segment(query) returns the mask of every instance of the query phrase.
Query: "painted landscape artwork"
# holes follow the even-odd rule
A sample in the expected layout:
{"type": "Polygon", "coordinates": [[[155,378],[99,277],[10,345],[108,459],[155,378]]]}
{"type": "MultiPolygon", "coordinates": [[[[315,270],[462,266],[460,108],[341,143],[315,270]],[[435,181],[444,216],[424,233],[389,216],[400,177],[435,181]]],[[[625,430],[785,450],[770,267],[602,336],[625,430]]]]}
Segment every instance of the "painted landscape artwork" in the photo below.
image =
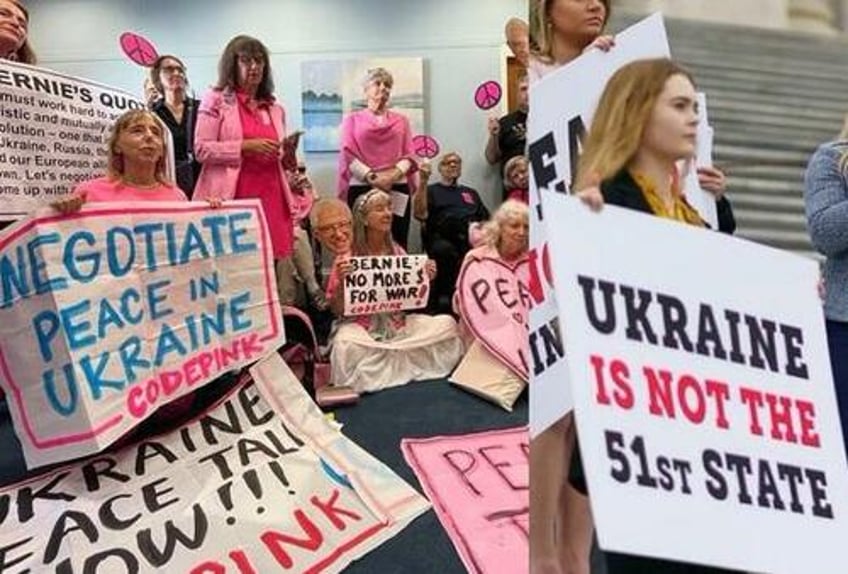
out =
{"type": "Polygon", "coordinates": [[[369,58],[360,60],[331,60],[309,61],[302,63],[302,104],[304,128],[304,151],[309,152],[336,152],[339,148],[339,129],[343,115],[365,107],[363,81],[369,69],[380,67],[386,68],[394,78],[390,107],[408,117],[414,134],[425,133],[425,113],[423,91],[423,60],[419,58],[369,58]]]}

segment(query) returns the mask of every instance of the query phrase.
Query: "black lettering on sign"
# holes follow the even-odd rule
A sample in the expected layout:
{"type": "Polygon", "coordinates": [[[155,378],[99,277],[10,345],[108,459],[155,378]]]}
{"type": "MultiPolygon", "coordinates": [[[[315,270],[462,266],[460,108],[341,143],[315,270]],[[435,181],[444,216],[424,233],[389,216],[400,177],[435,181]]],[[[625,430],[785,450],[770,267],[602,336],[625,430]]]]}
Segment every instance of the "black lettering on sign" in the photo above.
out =
{"type": "MultiPolygon", "coordinates": [[[[528,151],[532,177],[540,197],[541,195],[541,190],[549,188],[558,177],[555,165],[553,161],[557,154],[556,143],[552,132],[550,132],[528,145],[528,151]]],[[[542,221],[541,203],[538,204],[538,217],[542,221]]]]}
{"type": "MultiPolygon", "coordinates": [[[[586,130],[584,122],[580,116],[575,116],[568,121],[568,129],[569,155],[571,180],[573,183],[577,170],[579,158],[582,151],[582,145],[586,135],[586,130]]],[[[557,190],[561,192],[565,192],[564,185],[562,190],[558,185],[557,190]]],[[[569,192],[574,191],[570,188],[569,192]]]]}
{"type": "Polygon", "coordinates": [[[191,550],[199,548],[205,540],[208,530],[208,521],[205,513],[199,504],[194,504],[192,508],[193,512],[194,533],[191,537],[174,525],[173,520],[166,520],[164,527],[164,542],[160,545],[154,542],[152,532],[150,528],[139,531],[136,536],[138,547],[141,553],[150,565],[159,568],[170,562],[176,549],[177,543],[191,550]]]}

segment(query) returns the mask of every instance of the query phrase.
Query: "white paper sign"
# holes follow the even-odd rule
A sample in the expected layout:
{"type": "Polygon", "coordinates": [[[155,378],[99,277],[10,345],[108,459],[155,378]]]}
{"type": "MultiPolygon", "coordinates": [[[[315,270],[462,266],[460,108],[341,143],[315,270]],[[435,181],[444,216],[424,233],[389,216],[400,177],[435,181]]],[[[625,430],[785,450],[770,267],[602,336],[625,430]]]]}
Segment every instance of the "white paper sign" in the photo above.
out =
{"type": "Polygon", "coordinates": [[[840,555],[848,535],[848,475],[817,284],[819,270],[813,261],[705,229],[608,206],[597,215],[571,197],[553,196],[545,203],[546,215],[563,224],[549,227],[558,303],[565,328],[566,350],[573,386],[579,440],[600,544],[606,550],[706,564],[753,572],[839,574],[846,570],[840,555]]]}
{"type": "Polygon", "coordinates": [[[697,94],[699,109],[699,122],[697,128],[697,146],[696,155],[693,162],[689,162],[683,167],[684,179],[684,192],[687,200],[690,204],[713,229],[718,229],[718,219],[716,202],[713,195],[700,187],[696,168],[705,167],[712,167],[713,128],[709,126],[707,113],[706,96],[703,92],[697,94]]]}
{"type": "Polygon", "coordinates": [[[276,354],[254,370],[255,385],[246,377],[222,402],[176,430],[113,452],[55,470],[40,478],[0,489],[4,512],[0,513],[0,572],[145,573],[179,572],[189,574],[242,573],[341,572],[348,564],[395,535],[430,505],[392,471],[343,436],[318,410],[276,354]]]}
{"type": "Polygon", "coordinates": [[[558,317],[549,268],[547,241],[542,208],[548,194],[569,192],[573,165],[578,156],[579,140],[588,128],[598,100],[608,79],[622,66],[634,60],[669,56],[668,43],[661,15],[655,14],[616,36],[616,46],[608,53],[592,50],[534,84],[530,92],[530,106],[533,110],[528,119],[529,152],[532,174],[530,182],[531,221],[530,230],[530,257],[532,305],[529,316],[533,385],[530,394],[530,436],[536,436],[571,410],[571,398],[558,317]]]}
{"type": "Polygon", "coordinates": [[[427,255],[400,255],[398,256],[369,256],[353,257],[349,259],[353,270],[344,277],[344,314],[349,315],[361,315],[421,308],[425,306],[428,298],[429,280],[426,270],[427,255]]]}
{"type": "Polygon", "coordinates": [[[392,191],[391,193],[392,211],[393,215],[399,217],[403,217],[406,213],[408,203],[410,198],[409,194],[392,191]]]}
{"type": "Polygon", "coordinates": [[[49,70],[0,59],[0,172],[0,220],[17,219],[69,192],[80,182],[105,173],[107,166],[106,141],[115,119],[129,109],[145,109],[144,102],[127,92],[90,81],[69,76],[49,70]]]}
{"type": "Polygon", "coordinates": [[[268,227],[259,200],[244,200],[213,209],[204,203],[178,202],[92,203],[75,214],[61,215],[47,208],[37,217],[21,221],[0,232],[0,384],[7,394],[10,410],[29,468],[98,452],[165,405],[225,373],[255,361],[284,342],[268,227]]]}

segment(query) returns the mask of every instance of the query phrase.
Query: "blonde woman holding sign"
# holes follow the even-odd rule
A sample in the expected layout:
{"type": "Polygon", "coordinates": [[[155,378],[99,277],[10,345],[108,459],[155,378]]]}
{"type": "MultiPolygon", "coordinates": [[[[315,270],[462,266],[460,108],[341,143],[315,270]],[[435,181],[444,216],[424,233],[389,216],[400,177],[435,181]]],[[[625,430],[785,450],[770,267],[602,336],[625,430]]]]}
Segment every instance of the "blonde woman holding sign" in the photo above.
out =
{"type": "MultiPolygon", "coordinates": [[[[623,67],[610,79],[600,99],[579,165],[576,180],[579,197],[593,208],[599,209],[606,203],[632,209],[685,224],[706,227],[706,223],[687,202],[681,189],[676,167],[678,161],[692,158],[696,150],[695,135],[698,122],[697,96],[691,74],[667,58],[634,62],[623,67]]],[[[722,569],[606,552],[608,574],[677,574],[715,574],[730,572],[722,569]]],[[[730,234],[736,229],[731,205],[722,193],[714,193],[717,204],[719,231],[730,234]]],[[[571,466],[573,485],[585,493],[586,487],[578,454],[571,466]]],[[[647,251],[661,247],[645,245],[647,251]]]]}
{"type": "MultiPolygon", "coordinates": [[[[331,341],[331,384],[350,387],[359,392],[370,392],[404,384],[410,381],[444,377],[452,371],[464,352],[455,321],[448,315],[430,316],[412,313],[392,312],[347,317],[344,313],[344,279],[352,270],[351,256],[406,255],[405,250],[392,240],[392,200],[389,194],[379,189],[373,189],[355,199],[353,210],[353,245],[350,253],[337,255],[328,283],[327,296],[333,310],[339,318],[335,335],[331,341]]],[[[427,273],[431,281],[436,273],[435,263],[430,260],[427,265],[427,273]]]]}

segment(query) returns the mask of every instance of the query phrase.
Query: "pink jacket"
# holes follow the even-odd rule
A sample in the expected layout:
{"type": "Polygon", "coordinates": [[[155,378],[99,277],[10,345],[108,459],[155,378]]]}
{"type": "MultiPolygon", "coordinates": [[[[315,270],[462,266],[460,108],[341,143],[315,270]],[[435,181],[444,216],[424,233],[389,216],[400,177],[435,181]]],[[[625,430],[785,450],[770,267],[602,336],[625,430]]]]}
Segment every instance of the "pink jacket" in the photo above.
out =
{"type": "MultiPolygon", "coordinates": [[[[213,89],[206,93],[200,105],[195,133],[195,153],[197,159],[203,166],[195,188],[193,200],[201,200],[216,197],[226,200],[234,199],[241,167],[243,134],[236,93],[229,89],[221,90],[213,89]]],[[[277,135],[281,142],[285,137],[285,111],[279,104],[273,103],[269,110],[277,135]]],[[[293,206],[293,197],[280,162],[279,164],[280,174],[286,205],[293,206]]]]}
{"type": "Polygon", "coordinates": [[[377,124],[371,111],[365,109],[347,114],[342,121],[340,129],[340,140],[338,194],[339,199],[346,200],[351,176],[350,164],[356,158],[373,169],[378,170],[393,166],[402,159],[408,159],[412,165],[406,175],[410,195],[414,194],[418,187],[417,164],[412,144],[412,133],[408,117],[387,109],[385,125],[377,124]]]}

